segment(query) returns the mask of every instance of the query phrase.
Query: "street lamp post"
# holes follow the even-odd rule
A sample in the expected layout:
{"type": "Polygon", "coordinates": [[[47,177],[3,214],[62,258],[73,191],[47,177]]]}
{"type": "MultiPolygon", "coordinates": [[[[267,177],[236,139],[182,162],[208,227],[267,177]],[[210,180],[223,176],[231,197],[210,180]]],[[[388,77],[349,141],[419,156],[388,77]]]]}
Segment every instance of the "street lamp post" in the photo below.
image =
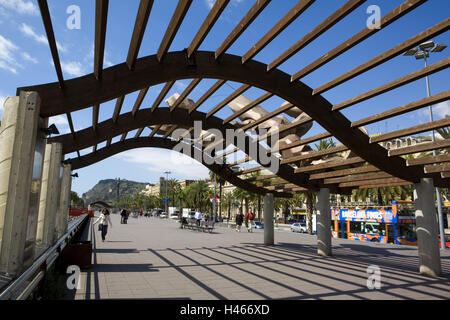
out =
{"type": "Polygon", "coordinates": [[[167,174],[166,175],[165,187],[166,191],[165,206],[165,210],[167,216],[168,214],[168,202],[167,204],[168,200],[168,175],[172,173],[169,171],[167,171],[163,173],[167,174]]]}
{"type": "MultiPolygon", "coordinates": [[[[429,56],[430,52],[440,52],[444,50],[447,46],[443,44],[437,43],[437,44],[432,41],[428,41],[421,44],[416,48],[412,48],[404,53],[405,56],[415,56],[416,60],[424,59],[425,67],[428,67],[427,59],[429,56]]],[[[440,187],[436,187],[436,193],[438,212],[439,226],[441,249],[445,250],[445,240],[444,225],[442,209],[441,195],[441,191],[440,187]]],[[[430,87],[428,75],[425,77],[426,81],[427,97],[430,97],[430,87]]],[[[428,107],[429,111],[430,122],[433,122],[433,116],[432,107],[431,105],[428,107]]],[[[435,134],[433,129],[432,132],[432,142],[436,141],[435,140],[435,134]]],[[[436,156],[436,150],[433,150],[433,156],[436,156]]]]}

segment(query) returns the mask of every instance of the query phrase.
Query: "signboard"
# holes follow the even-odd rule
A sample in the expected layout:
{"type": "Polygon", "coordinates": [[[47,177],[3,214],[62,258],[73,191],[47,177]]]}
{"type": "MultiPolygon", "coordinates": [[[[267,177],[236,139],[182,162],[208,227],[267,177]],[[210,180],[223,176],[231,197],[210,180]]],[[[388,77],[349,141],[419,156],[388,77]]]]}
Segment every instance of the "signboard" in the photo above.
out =
{"type": "MultiPolygon", "coordinates": [[[[339,209],[339,220],[350,221],[373,221],[381,223],[397,223],[397,215],[393,214],[392,210],[388,210],[360,209],[339,209]]],[[[332,215],[336,216],[336,212],[332,211],[332,215]]]]}
{"type": "MultiPolygon", "coordinates": [[[[221,201],[221,200],[220,196],[216,196],[216,203],[220,203],[221,201]]],[[[214,200],[214,196],[210,196],[210,202],[212,203],[214,200]]]]}

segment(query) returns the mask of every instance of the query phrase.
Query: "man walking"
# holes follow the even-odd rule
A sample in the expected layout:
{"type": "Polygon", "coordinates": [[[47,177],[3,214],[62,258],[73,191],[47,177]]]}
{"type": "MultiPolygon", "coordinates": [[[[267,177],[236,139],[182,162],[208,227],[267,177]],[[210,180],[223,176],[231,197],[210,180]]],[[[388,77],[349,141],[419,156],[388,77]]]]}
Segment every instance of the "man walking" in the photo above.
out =
{"type": "Polygon", "coordinates": [[[240,230],[243,222],[244,217],[242,213],[239,213],[236,217],[236,231],[238,232],[242,231],[240,230]]]}
{"type": "Polygon", "coordinates": [[[197,221],[197,225],[200,226],[200,222],[202,218],[202,214],[199,209],[196,209],[195,216],[194,216],[197,221]]]}
{"type": "Polygon", "coordinates": [[[247,228],[248,232],[252,232],[252,226],[254,219],[254,215],[251,209],[250,209],[248,213],[246,214],[245,218],[247,222],[247,228]]]}

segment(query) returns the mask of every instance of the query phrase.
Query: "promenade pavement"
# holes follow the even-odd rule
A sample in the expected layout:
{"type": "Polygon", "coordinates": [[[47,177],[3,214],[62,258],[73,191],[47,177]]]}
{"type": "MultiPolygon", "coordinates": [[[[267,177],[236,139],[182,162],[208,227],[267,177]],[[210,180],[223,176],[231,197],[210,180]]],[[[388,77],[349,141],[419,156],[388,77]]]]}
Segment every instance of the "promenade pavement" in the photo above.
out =
{"type": "Polygon", "coordinates": [[[143,217],[129,219],[127,224],[120,224],[120,216],[112,214],[113,227],[108,230],[106,241],[102,243],[100,233],[96,227],[91,227],[90,234],[93,245],[93,266],[82,272],[79,290],[73,290],[70,298],[87,300],[92,299],[216,299],[249,300],[270,299],[399,299],[450,299],[450,253],[441,250],[443,276],[439,279],[433,279],[418,274],[417,248],[413,247],[367,243],[343,239],[333,239],[333,256],[324,258],[316,255],[316,236],[282,231],[275,231],[275,246],[263,246],[263,230],[236,232],[233,228],[217,227],[212,234],[178,228],[179,224],[175,220],[143,217]],[[377,265],[381,272],[381,289],[369,289],[367,285],[367,267],[377,265]]]}

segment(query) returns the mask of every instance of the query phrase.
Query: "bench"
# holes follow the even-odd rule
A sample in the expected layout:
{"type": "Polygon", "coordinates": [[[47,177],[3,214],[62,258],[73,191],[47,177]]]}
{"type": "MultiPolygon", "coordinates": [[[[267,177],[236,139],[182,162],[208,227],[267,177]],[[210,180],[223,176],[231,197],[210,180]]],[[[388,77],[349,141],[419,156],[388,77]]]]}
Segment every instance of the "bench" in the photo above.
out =
{"type": "Polygon", "coordinates": [[[214,222],[212,221],[201,221],[199,226],[196,219],[187,219],[183,218],[181,224],[181,228],[186,228],[188,229],[200,231],[200,230],[204,232],[207,231],[210,233],[213,231],[214,227],[214,222]]]}

